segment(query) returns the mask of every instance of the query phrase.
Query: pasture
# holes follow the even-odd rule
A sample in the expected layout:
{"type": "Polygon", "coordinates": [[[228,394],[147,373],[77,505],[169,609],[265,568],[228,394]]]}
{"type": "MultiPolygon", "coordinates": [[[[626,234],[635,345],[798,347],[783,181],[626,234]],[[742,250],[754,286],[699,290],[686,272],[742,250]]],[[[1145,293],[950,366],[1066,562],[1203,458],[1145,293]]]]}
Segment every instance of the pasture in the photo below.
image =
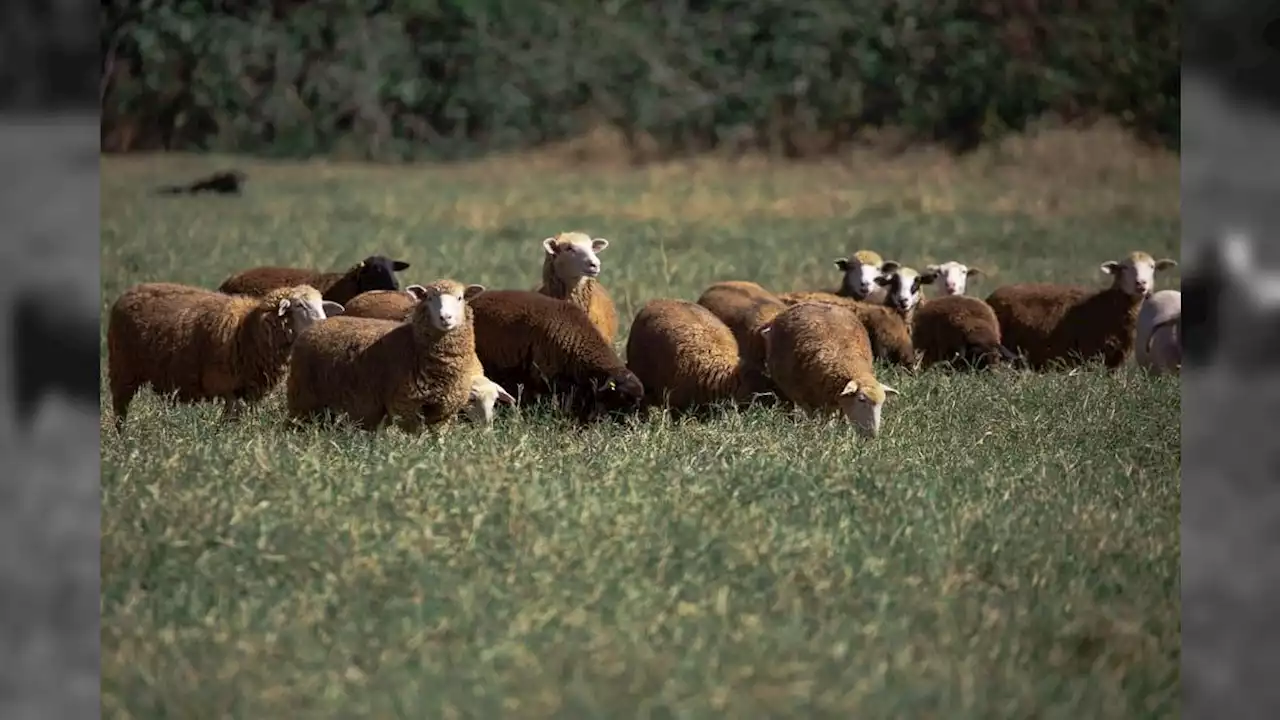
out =
{"type": "MultiPolygon", "coordinates": [[[[286,427],[279,393],[233,424],[221,425],[216,404],[171,408],[146,391],[136,399],[124,439],[102,418],[102,693],[104,714],[116,717],[1098,717],[1171,717],[1180,707],[1180,387],[1177,379],[1146,377],[1130,366],[1112,375],[1093,367],[1070,373],[913,374],[885,367],[877,375],[902,393],[886,404],[881,437],[862,441],[850,427],[760,409],[676,423],[662,416],[578,430],[559,418],[504,408],[490,430],[459,426],[444,435],[286,427]]],[[[545,236],[576,228],[610,239],[601,276],[621,315],[620,353],[632,315],[650,297],[694,298],[714,280],[749,278],[777,291],[836,286],[834,260],[865,246],[914,266],[956,259],[985,270],[968,292],[983,298],[998,285],[1027,279],[1106,284],[1098,265],[1132,250],[1179,256],[1178,159],[1140,152],[1112,131],[1047,132],[955,161],[925,150],[892,157],[861,150],[842,163],[693,162],[641,169],[601,164],[573,167],[559,155],[498,159],[457,167],[388,167],[185,156],[102,159],[102,309],[134,282],[166,280],[213,287],[234,271],[261,263],[342,268],[374,252],[410,261],[401,283],[448,277],[493,288],[536,288],[545,236]],[[228,166],[250,174],[244,197],[157,198],[150,189],[228,166]]],[[[1156,288],[1177,286],[1177,270],[1159,275],[1156,288]]]]}

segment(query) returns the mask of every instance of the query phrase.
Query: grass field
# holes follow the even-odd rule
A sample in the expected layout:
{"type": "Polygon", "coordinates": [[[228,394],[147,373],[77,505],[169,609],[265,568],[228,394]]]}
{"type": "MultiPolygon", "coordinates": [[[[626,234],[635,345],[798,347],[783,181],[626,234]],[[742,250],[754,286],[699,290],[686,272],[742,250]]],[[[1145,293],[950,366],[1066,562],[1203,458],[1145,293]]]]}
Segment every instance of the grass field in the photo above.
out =
{"type": "MultiPolygon", "coordinates": [[[[760,411],[676,424],[662,418],[577,432],[559,420],[507,411],[489,431],[464,427],[442,437],[286,429],[278,395],[234,425],[220,425],[217,406],[173,408],[139,395],[123,440],[102,420],[102,689],[104,714],[119,717],[779,717],[1116,718],[1177,716],[1180,701],[1180,400],[1178,380],[1120,373],[917,375],[885,368],[880,376],[902,392],[886,409],[881,438],[864,442],[851,429],[760,411]]],[[[970,292],[983,297],[1000,283],[1038,279],[1104,284],[1099,264],[1134,249],[1178,257],[1178,160],[1143,155],[1108,132],[1046,134],[957,162],[923,150],[889,160],[867,151],[841,163],[783,166],[705,162],[644,170],[568,166],[551,157],[496,160],[463,167],[372,167],[188,157],[103,159],[102,177],[103,308],[133,282],[163,280],[214,286],[234,270],[261,263],[343,267],[374,251],[410,261],[409,282],[448,276],[497,288],[532,288],[538,281],[542,237],[576,227],[610,239],[603,276],[627,324],[640,304],[653,297],[694,298],[711,281],[744,277],[778,289],[832,286],[839,280],[831,261],[863,246],[916,265],[957,258],[989,272],[970,292]],[[230,165],[249,171],[250,188],[243,198],[153,199],[148,188],[230,165]]]]}

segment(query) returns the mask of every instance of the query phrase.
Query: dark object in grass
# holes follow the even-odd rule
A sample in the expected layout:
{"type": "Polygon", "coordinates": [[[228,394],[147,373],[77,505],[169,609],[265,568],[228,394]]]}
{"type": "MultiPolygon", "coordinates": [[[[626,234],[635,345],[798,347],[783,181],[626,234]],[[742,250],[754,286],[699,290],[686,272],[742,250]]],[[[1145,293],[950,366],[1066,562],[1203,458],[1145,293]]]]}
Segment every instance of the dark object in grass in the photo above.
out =
{"type": "Polygon", "coordinates": [[[219,194],[230,194],[239,195],[248,176],[244,172],[236,170],[221,171],[199,179],[187,184],[163,186],[157,190],[157,194],[164,195],[198,194],[204,192],[211,192],[219,194]]]}
{"type": "Polygon", "coordinates": [[[30,427],[44,400],[59,393],[87,411],[97,411],[99,404],[99,318],[88,313],[67,308],[55,292],[42,292],[36,288],[18,291],[10,306],[9,356],[12,369],[10,378],[16,423],[30,427]]]}
{"type": "Polygon", "coordinates": [[[305,284],[310,285],[322,293],[323,299],[344,304],[363,293],[375,290],[399,291],[399,282],[394,273],[408,269],[411,265],[404,261],[391,259],[380,255],[371,255],[347,270],[339,272],[324,272],[312,269],[269,266],[250,268],[229,277],[218,286],[219,292],[261,297],[275,289],[305,284]]]}

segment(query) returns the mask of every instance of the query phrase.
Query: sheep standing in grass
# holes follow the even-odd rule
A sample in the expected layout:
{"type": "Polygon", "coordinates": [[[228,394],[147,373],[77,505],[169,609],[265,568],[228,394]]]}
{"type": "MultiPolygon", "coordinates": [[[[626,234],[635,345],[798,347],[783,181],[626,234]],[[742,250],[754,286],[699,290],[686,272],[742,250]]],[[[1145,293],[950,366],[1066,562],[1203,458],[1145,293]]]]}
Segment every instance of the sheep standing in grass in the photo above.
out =
{"type": "Polygon", "coordinates": [[[986,299],[1000,321],[1003,344],[1016,354],[1023,355],[1032,369],[1043,370],[1054,364],[1077,366],[1100,356],[1108,369],[1118,368],[1132,352],[1139,308],[1153,287],[1155,273],[1178,265],[1173,259],[1155,260],[1146,252],[1133,252],[1121,260],[1104,262],[1100,267],[1102,272],[1112,276],[1112,284],[1104,289],[1049,283],[1021,283],[998,288],[986,299]]]}
{"type": "Polygon", "coordinates": [[[945,295],[933,299],[916,311],[912,329],[912,344],[920,356],[921,369],[926,369],[936,364],[947,364],[957,367],[987,368],[1017,358],[1003,346],[999,322],[992,308],[980,299],[961,295],[945,295]]]}
{"type": "Polygon", "coordinates": [[[677,413],[702,409],[717,402],[730,401],[736,404],[747,404],[757,397],[773,392],[773,385],[764,374],[764,368],[740,357],[738,344],[731,330],[718,317],[701,305],[681,300],[656,298],[643,305],[632,323],[626,350],[628,366],[644,386],[646,406],[667,406],[677,413]]]}
{"type": "Polygon", "coordinates": [[[190,286],[167,283],[144,283],[126,290],[111,307],[108,328],[108,373],[117,430],[122,432],[130,401],[148,383],[159,394],[175,393],[179,402],[222,399],[225,419],[237,416],[241,403],[257,403],[280,382],[295,340],[326,318],[341,314],[342,305],[322,299],[318,290],[306,285],[272,290],[261,298],[228,295],[190,286]]]}
{"type": "Polygon", "coordinates": [[[982,275],[980,270],[955,261],[950,261],[940,264],[932,264],[925,266],[926,274],[935,276],[934,286],[940,290],[940,297],[955,295],[965,295],[968,280],[982,275]]]}
{"type": "Polygon", "coordinates": [[[914,269],[890,260],[881,266],[882,273],[874,280],[886,290],[884,300],[882,304],[893,309],[900,314],[908,326],[912,325],[915,312],[926,301],[923,294],[923,286],[933,284],[937,278],[937,274],[932,272],[920,273],[914,269]]]}
{"type": "Polygon", "coordinates": [[[884,362],[914,369],[918,364],[917,353],[913,345],[911,329],[898,312],[884,305],[874,304],[824,292],[797,292],[784,295],[785,303],[789,306],[805,302],[818,302],[839,305],[853,310],[868,332],[874,357],[884,362]]]}
{"type": "Polygon", "coordinates": [[[627,367],[580,307],[536,292],[516,290],[486,291],[471,303],[475,318],[476,350],[485,375],[517,395],[522,403],[549,395],[567,397],[570,408],[580,421],[589,421],[605,411],[635,408],[643,398],[644,386],[627,367]]]}
{"type": "Polygon", "coordinates": [[[1134,358],[1138,366],[1154,374],[1179,373],[1181,365],[1181,291],[1167,289],[1153,293],[1145,299],[1138,315],[1134,358]]]}
{"type": "Polygon", "coordinates": [[[409,263],[375,255],[367,258],[344,272],[323,272],[307,269],[268,266],[248,269],[227,278],[218,288],[220,292],[259,297],[277,288],[307,284],[319,290],[325,300],[343,304],[360,294],[372,290],[399,290],[399,285],[394,273],[408,269],[409,263]]]}
{"type": "Polygon", "coordinates": [[[716,283],[707,288],[697,300],[697,304],[707,309],[730,329],[736,341],[741,358],[761,369],[765,368],[764,342],[759,330],[788,307],[774,295],[757,283],[742,281],[725,281],[716,283]]]}
{"type": "Polygon", "coordinates": [[[838,411],[854,424],[858,432],[865,437],[877,437],[880,428],[882,409],[887,396],[897,394],[896,390],[879,382],[874,376],[870,340],[866,331],[849,308],[827,303],[799,303],[776,317],[764,331],[766,342],[770,376],[789,400],[812,414],[823,415],[838,411]]]}
{"type": "Polygon", "coordinates": [[[427,291],[422,285],[412,284],[401,290],[374,290],[362,292],[344,304],[346,309],[344,316],[353,317],[403,321],[408,318],[416,304],[427,296],[427,291]]]}
{"type": "Polygon", "coordinates": [[[389,418],[406,432],[415,433],[425,425],[436,425],[452,419],[469,403],[474,379],[482,374],[476,353],[472,313],[468,301],[484,290],[483,286],[463,284],[444,278],[425,286],[426,295],[415,307],[408,323],[366,318],[335,318],[335,322],[313,328],[297,340],[290,362],[286,397],[289,416],[299,420],[315,419],[327,410],[347,417],[359,428],[374,431],[389,418]]]}
{"type": "Polygon", "coordinates": [[[603,238],[593,238],[582,232],[566,232],[543,240],[543,248],[545,252],[542,273],[542,284],[536,291],[546,296],[567,301],[583,309],[607,342],[612,344],[618,332],[618,318],[614,304],[598,278],[602,269],[598,254],[608,247],[609,241],[603,238]]]}

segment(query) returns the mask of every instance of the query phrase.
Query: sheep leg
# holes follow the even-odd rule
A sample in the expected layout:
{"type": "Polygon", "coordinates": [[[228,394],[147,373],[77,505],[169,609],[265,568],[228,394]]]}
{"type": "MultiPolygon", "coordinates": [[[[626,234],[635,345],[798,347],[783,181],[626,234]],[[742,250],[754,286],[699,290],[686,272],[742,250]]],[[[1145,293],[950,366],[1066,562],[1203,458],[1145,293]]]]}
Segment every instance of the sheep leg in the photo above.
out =
{"type": "Polygon", "coordinates": [[[114,423],[117,434],[123,434],[129,406],[138,389],[136,384],[124,384],[112,388],[113,408],[115,417],[114,423]]]}
{"type": "Polygon", "coordinates": [[[233,421],[239,418],[242,408],[242,403],[240,398],[234,396],[227,396],[223,398],[223,405],[222,422],[228,422],[233,421]]]}

